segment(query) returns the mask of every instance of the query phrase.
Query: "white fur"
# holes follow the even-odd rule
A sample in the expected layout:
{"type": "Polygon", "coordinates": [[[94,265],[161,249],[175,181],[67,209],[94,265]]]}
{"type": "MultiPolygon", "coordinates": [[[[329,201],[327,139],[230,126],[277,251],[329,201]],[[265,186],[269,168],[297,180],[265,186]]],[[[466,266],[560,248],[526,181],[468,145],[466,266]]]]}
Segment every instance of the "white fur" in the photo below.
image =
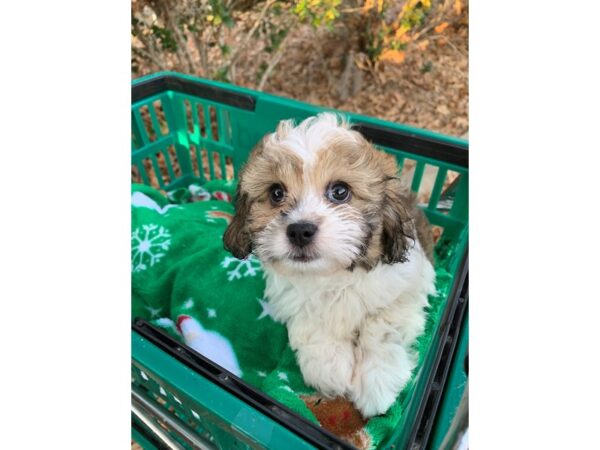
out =
{"type": "Polygon", "coordinates": [[[269,135],[266,141],[266,145],[273,145],[283,147],[297,154],[304,162],[304,167],[308,168],[314,163],[315,155],[326,146],[328,142],[343,134],[345,138],[355,139],[355,136],[347,132],[350,127],[343,117],[333,113],[321,113],[316,116],[310,117],[301,122],[298,126],[294,127],[294,120],[288,120],[279,123],[276,133],[269,135]]]}
{"type": "Polygon", "coordinates": [[[339,271],[332,275],[321,276],[314,274],[281,275],[270,266],[266,266],[266,291],[274,317],[287,325],[291,347],[297,352],[298,361],[306,382],[328,396],[348,395],[365,417],[385,413],[409,379],[416,361],[410,349],[415,340],[423,331],[425,320],[423,309],[427,304],[427,296],[433,293],[435,273],[431,264],[418,244],[409,251],[407,262],[390,265],[380,264],[370,271],[358,268],[353,271],[339,271]]]}
{"type": "MultiPolygon", "coordinates": [[[[358,267],[348,270],[362,250],[367,234],[359,211],[347,204],[334,206],[323,196],[322,187],[311,186],[307,177],[297,203],[287,215],[275,218],[255,236],[254,251],[264,264],[266,277],[266,293],[273,317],[287,325],[290,344],[296,352],[299,365],[306,382],[327,396],[345,396],[351,399],[365,417],[385,413],[409,380],[416,363],[416,356],[411,349],[417,337],[423,332],[428,295],[433,294],[435,272],[417,240],[409,251],[406,263],[378,264],[370,271],[358,267]],[[287,225],[307,220],[319,226],[314,240],[304,251],[311,259],[308,263],[292,260],[297,251],[286,236],[287,225]]],[[[315,155],[333,139],[356,139],[356,134],[348,132],[348,125],[332,114],[321,114],[303,122],[294,129],[292,121],[282,122],[275,133],[267,138],[267,144],[282,146],[293,151],[303,159],[305,169],[318,170],[314,165],[315,155]]]]}
{"type": "Polygon", "coordinates": [[[266,228],[257,234],[256,238],[255,253],[261,261],[274,261],[279,269],[291,273],[298,271],[322,274],[331,273],[337,270],[348,268],[360,253],[366,231],[361,228],[357,219],[359,212],[345,205],[341,205],[335,208],[321,195],[314,192],[306,192],[297,206],[285,217],[279,217],[270,222],[266,228]],[[286,229],[289,224],[307,220],[318,225],[319,229],[311,248],[308,252],[315,259],[307,263],[300,263],[289,259],[294,250],[286,235],[286,229]]]}
{"type": "Polygon", "coordinates": [[[256,236],[255,253],[263,261],[276,260],[280,270],[292,272],[296,271],[328,273],[349,267],[359,254],[367,231],[360,226],[358,219],[359,212],[345,205],[341,205],[336,208],[326,200],[320,187],[311,186],[308,178],[309,170],[313,167],[316,154],[327,149],[329,143],[336,139],[356,140],[356,135],[348,131],[350,127],[343,117],[332,113],[323,113],[305,120],[295,127],[292,120],[281,121],[276,132],[267,137],[266,144],[285,148],[294,152],[303,160],[305,183],[299,197],[300,201],[287,217],[280,217],[274,220],[261,232],[256,236]],[[299,263],[290,259],[294,250],[287,239],[286,232],[288,224],[307,220],[319,226],[319,231],[309,252],[315,259],[308,263],[299,263]]]}

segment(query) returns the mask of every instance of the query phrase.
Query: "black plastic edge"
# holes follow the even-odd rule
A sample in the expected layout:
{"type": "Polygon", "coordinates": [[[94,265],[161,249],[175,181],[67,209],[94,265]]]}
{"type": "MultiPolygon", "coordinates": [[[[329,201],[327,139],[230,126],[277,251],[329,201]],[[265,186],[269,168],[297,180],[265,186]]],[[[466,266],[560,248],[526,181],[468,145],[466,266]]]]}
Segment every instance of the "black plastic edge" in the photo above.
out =
{"type": "Polygon", "coordinates": [[[243,400],[250,405],[319,449],[346,450],[356,450],[356,448],[329,432],[317,426],[277,401],[261,392],[239,378],[184,344],[175,340],[164,332],[142,319],[136,317],[132,324],[132,329],[146,339],[188,367],[230,393],[243,400]]]}
{"type": "Polygon", "coordinates": [[[423,449],[427,448],[432,428],[435,422],[448,375],[456,349],[463,319],[468,305],[468,247],[460,266],[459,274],[454,283],[448,305],[446,309],[438,330],[440,337],[436,354],[436,358],[432,370],[429,374],[425,392],[419,407],[411,434],[406,449],[423,449]]]}
{"type": "Polygon", "coordinates": [[[254,111],[256,106],[256,100],[252,95],[233,92],[222,88],[207,85],[171,75],[163,75],[152,79],[140,82],[132,86],[132,104],[149,97],[169,90],[196,96],[249,111],[254,111]]]}
{"type": "Polygon", "coordinates": [[[353,124],[351,128],[361,133],[368,140],[375,144],[407,152],[416,154],[462,167],[468,168],[468,145],[464,146],[446,142],[432,138],[420,136],[416,134],[396,130],[375,125],[359,122],[353,124]]]}
{"type": "Polygon", "coordinates": [[[146,429],[145,427],[132,417],[132,421],[131,426],[141,435],[154,446],[158,450],[171,450],[163,442],[156,438],[154,434],[146,429]]]}

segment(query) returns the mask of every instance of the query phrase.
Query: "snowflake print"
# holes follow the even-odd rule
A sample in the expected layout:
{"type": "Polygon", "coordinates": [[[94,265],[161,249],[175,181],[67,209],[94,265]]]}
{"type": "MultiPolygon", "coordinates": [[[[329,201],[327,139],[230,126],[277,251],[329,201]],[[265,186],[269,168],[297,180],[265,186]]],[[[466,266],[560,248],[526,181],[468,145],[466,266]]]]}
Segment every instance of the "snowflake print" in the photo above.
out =
{"type": "Polygon", "coordinates": [[[150,306],[146,306],[145,309],[150,313],[151,317],[151,319],[153,319],[158,316],[161,312],[163,308],[162,307],[156,308],[154,308],[150,306]]]}
{"type": "Polygon", "coordinates": [[[247,259],[241,260],[234,257],[226,256],[221,263],[222,267],[227,269],[233,266],[232,270],[227,271],[229,281],[240,279],[243,277],[254,277],[262,268],[259,260],[254,255],[250,255],[247,259]]]}
{"type": "Polygon", "coordinates": [[[159,262],[169,249],[171,242],[171,236],[168,230],[161,226],[154,224],[148,224],[137,228],[132,234],[132,272],[136,273],[145,270],[159,262]]]}
{"type": "Polygon", "coordinates": [[[286,381],[286,382],[289,381],[288,378],[287,374],[285,372],[279,371],[277,375],[278,375],[279,380],[286,381]]]}
{"type": "Polygon", "coordinates": [[[272,312],[269,304],[267,300],[257,298],[257,300],[260,304],[262,310],[261,314],[257,317],[257,320],[260,320],[267,316],[273,319],[272,312]]]}

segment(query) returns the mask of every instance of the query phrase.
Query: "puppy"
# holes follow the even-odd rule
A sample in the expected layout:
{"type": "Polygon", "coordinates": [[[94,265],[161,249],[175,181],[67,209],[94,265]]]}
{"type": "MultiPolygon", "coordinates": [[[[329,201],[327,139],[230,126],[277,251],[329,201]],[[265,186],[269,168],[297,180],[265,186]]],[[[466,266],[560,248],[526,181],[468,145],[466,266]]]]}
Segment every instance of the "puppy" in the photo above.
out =
{"type": "Polygon", "coordinates": [[[274,133],[266,136],[253,151],[240,174],[234,218],[224,235],[225,248],[238,258],[245,258],[252,252],[263,262],[266,278],[266,292],[274,318],[286,324],[291,346],[295,351],[305,381],[327,397],[344,396],[351,400],[365,418],[385,413],[409,380],[417,358],[411,348],[417,337],[423,332],[428,295],[433,293],[435,273],[431,262],[432,240],[426,219],[398,178],[396,161],[392,156],[377,150],[336,114],[322,113],[295,126],[292,121],[282,121],[274,133]]]}

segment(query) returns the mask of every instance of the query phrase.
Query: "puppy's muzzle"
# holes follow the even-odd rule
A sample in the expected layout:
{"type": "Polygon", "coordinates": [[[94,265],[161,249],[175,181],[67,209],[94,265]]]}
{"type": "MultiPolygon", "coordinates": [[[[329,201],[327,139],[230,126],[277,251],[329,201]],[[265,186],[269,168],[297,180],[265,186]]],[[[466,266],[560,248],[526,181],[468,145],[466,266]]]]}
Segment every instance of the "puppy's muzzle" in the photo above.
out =
{"type": "Polygon", "coordinates": [[[299,222],[291,224],[287,227],[286,233],[289,240],[295,246],[300,248],[304,247],[312,242],[317,232],[318,228],[316,225],[308,222],[299,222]]]}

